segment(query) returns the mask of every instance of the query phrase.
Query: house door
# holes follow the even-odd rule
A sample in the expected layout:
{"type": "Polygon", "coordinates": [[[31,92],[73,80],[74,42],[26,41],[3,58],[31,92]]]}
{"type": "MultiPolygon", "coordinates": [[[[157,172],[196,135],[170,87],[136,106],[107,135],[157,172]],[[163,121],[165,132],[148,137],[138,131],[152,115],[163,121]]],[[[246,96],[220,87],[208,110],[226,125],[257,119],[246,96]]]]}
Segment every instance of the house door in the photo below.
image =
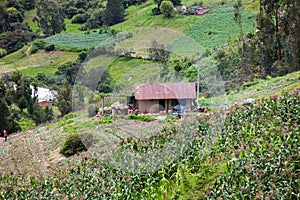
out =
{"type": "Polygon", "coordinates": [[[160,99],[159,102],[159,109],[160,111],[164,111],[165,109],[165,100],[164,99],[160,99]]]}

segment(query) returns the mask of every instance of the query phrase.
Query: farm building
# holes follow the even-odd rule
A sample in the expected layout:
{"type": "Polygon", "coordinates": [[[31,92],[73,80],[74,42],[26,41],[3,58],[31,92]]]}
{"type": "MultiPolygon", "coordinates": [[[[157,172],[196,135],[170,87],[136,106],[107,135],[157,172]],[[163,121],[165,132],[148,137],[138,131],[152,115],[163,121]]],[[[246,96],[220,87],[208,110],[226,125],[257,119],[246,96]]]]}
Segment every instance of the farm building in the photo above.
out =
{"type": "Polygon", "coordinates": [[[195,83],[178,82],[180,83],[148,83],[135,85],[134,95],[134,102],[138,108],[140,113],[150,113],[169,112],[173,112],[174,108],[179,105],[183,107],[185,111],[190,111],[192,108],[192,103],[194,99],[195,101],[196,96],[195,83]]]}
{"type": "MultiPolygon", "coordinates": [[[[47,107],[45,106],[52,107],[52,100],[54,100],[57,93],[56,91],[52,91],[46,88],[38,87],[37,90],[37,94],[38,102],[41,107],[47,107]]],[[[30,86],[32,90],[32,98],[34,95],[34,87],[32,86],[30,86]]]]}
{"type": "Polygon", "coordinates": [[[202,15],[207,13],[208,11],[209,13],[209,8],[205,6],[192,6],[190,7],[189,8],[189,9],[194,10],[196,15],[202,15]]]}

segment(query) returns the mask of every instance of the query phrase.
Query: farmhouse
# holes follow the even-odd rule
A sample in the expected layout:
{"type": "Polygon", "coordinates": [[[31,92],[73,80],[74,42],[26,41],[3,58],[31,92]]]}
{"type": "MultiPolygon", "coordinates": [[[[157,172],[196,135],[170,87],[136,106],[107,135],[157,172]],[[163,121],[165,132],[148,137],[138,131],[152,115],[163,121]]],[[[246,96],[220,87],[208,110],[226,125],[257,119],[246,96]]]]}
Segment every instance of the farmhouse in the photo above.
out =
{"type": "MultiPolygon", "coordinates": [[[[52,100],[56,99],[55,98],[55,95],[57,95],[57,93],[56,91],[52,91],[46,88],[38,87],[37,90],[37,96],[38,102],[41,107],[47,107],[45,106],[52,107],[52,100]]],[[[30,86],[32,90],[32,98],[34,95],[34,87],[32,86],[30,86]]]]}
{"type": "Polygon", "coordinates": [[[172,112],[176,106],[182,106],[185,111],[190,111],[192,107],[192,101],[195,100],[196,96],[195,83],[180,82],[178,83],[148,83],[135,85],[134,96],[135,103],[139,110],[139,113],[151,113],[168,112],[172,112]]]}
{"type": "Polygon", "coordinates": [[[207,13],[208,11],[209,13],[209,8],[206,6],[201,6],[195,5],[197,6],[193,6],[189,7],[189,9],[194,10],[196,15],[202,15],[207,13]]]}

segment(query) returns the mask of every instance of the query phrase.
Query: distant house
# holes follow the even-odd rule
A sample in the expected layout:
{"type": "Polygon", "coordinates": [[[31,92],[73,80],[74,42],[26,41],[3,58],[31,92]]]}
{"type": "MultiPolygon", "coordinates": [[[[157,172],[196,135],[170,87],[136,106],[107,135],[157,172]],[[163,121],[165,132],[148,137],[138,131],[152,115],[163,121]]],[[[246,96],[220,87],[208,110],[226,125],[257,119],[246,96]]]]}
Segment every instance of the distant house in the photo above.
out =
{"type": "Polygon", "coordinates": [[[189,9],[194,10],[197,16],[198,15],[202,15],[207,13],[208,11],[209,13],[209,7],[206,6],[197,5],[189,7],[189,9]]]}
{"type": "Polygon", "coordinates": [[[52,101],[50,100],[46,101],[43,101],[39,102],[39,106],[44,107],[48,107],[46,106],[51,107],[52,107],[52,101]]]}
{"type": "Polygon", "coordinates": [[[173,111],[176,106],[182,106],[186,112],[192,110],[192,102],[196,97],[195,83],[179,82],[177,83],[148,83],[135,85],[134,95],[134,102],[131,103],[135,104],[138,108],[140,113],[153,113],[173,111]]]}
{"type": "MultiPolygon", "coordinates": [[[[53,91],[49,89],[40,87],[37,87],[37,96],[38,104],[42,107],[47,107],[45,106],[52,107],[52,100],[56,99],[57,91],[53,91]]],[[[35,91],[34,86],[30,86],[31,90],[32,90],[31,97],[34,97],[35,93],[35,91]]],[[[14,90],[16,90],[16,85],[14,85],[14,90]]]]}
{"type": "MultiPolygon", "coordinates": [[[[45,106],[52,107],[52,100],[54,100],[57,93],[56,91],[51,91],[51,90],[46,88],[38,87],[37,90],[37,94],[38,102],[41,107],[47,107],[45,106]]],[[[32,90],[32,98],[34,94],[34,87],[32,86],[30,86],[32,90]]]]}

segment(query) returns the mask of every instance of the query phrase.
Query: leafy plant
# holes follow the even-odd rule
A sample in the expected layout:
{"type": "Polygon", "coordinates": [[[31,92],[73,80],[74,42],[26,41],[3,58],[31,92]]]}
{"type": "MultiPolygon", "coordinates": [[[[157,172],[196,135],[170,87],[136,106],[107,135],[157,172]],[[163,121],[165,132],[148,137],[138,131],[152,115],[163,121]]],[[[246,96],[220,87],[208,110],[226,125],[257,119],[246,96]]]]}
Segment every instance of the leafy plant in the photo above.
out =
{"type": "Polygon", "coordinates": [[[154,120],[156,119],[150,116],[144,115],[138,116],[140,115],[131,114],[129,115],[128,116],[129,119],[138,120],[146,122],[149,122],[154,120]]]}
{"type": "Polygon", "coordinates": [[[79,152],[86,151],[87,149],[83,142],[82,141],[80,135],[77,133],[73,133],[69,135],[68,135],[65,142],[64,143],[62,148],[59,152],[66,156],[70,156],[75,154],[79,152]]]}

